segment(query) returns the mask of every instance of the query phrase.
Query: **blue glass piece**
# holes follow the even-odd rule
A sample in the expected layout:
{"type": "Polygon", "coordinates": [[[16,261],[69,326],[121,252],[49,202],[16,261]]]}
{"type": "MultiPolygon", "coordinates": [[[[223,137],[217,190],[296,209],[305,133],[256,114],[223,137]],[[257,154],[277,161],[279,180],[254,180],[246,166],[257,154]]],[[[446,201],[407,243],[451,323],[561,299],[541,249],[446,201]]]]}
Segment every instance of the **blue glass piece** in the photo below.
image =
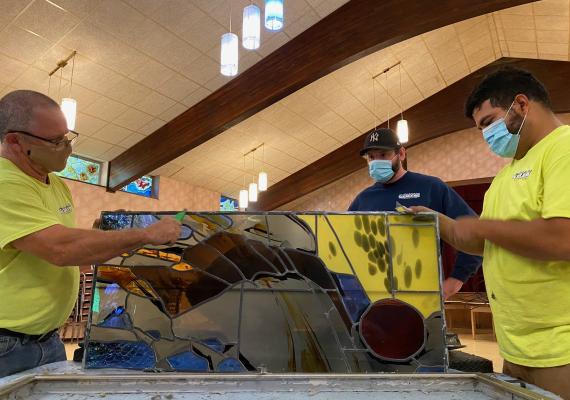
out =
{"type": "Polygon", "coordinates": [[[200,342],[213,350],[220,353],[223,353],[225,346],[221,341],[215,338],[211,338],[203,340],[200,342]]]}
{"type": "Polygon", "coordinates": [[[443,373],[445,372],[443,367],[439,366],[434,366],[432,367],[428,366],[421,366],[423,367],[418,367],[416,370],[416,372],[421,373],[443,373]]]}
{"type": "Polygon", "coordinates": [[[128,314],[124,312],[124,307],[118,307],[109,314],[102,322],[97,325],[101,327],[122,329],[131,330],[132,328],[132,323],[130,318],[128,314]]]}
{"type": "Polygon", "coordinates": [[[129,342],[121,341],[111,343],[89,342],[85,363],[87,368],[114,368],[137,369],[142,369],[153,368],[155,365],[155,355],[151,347],[142,342],[129,342]]]}
{"type": "Polygon", "coordinates": [[[161,335],[160,331],[156,330],[149,330],[145,332],[152,337],[157,340],[160,340],[162,336],[161,335]]]}
{"type": "Polygon", "coordinates": [[[136,228],[146,228],[151,225],[159,221],[159,219],[155,216],[151,214],[139,214],[134,216],[133,223],[133,227],[136,228]]]}
{"type": "Polygon", "coordinates": [[[362,314],[371,303],[357,278],[351,275],[336,273],[332,273],[333,277],[336,278],[343,301],[352,321],[357,322],[362,314]]]}
{"type": "Polygon", "coordinates": [[[132,215],[124,214],[107,214],[102,217],[100,226],[102,230],[115,230],[130,229],[133,217],[132,215]]]}
{"type": "Polygon", "coordinates": [[[180,240],[185,240],[189,239],[192,235],[193,231],[192,230],[189,226],[183,224],[181,227],[181,233],[179,239],[180,240]]]}
{"type": "Polygon", "coordinates": [[[238,211],[239,207],[238,205],[238,201],[232,198],[227,197],[222,195],[220,199],[220,211],[238,211]]]}
{"type": "Polygon", "coordinates": [[[190,351],[186,351],[167,358],[168,361],[173,368],[178,371],[193,372],[198,372],[209,371],[209,365],[207,360],[190,351]]]}
{"type": "Polygon", "coordinates": [[[226,358],[219,363],[216,370],[219,372],[241,372],[246,371],[246,369],[239,360],[238,360],[234,358],[226,358]]]}

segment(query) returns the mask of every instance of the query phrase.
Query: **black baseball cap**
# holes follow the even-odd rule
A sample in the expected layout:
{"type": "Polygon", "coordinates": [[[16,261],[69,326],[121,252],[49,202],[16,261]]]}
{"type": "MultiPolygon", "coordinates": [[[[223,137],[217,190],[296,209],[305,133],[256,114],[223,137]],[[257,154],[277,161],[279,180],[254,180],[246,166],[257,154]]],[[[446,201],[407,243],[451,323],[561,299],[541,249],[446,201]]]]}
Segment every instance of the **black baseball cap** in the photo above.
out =
{"type": "Polygon", "coordinates": [[[399,150],[402,146],[398,138],[396,133],[392,130],[388,128],[380,128],[382,129],[377,129],[368,134],[364,142],[363,148],[359,151],[361,156],[365,155],[368,151],[373,149],[388,150],[399,150]]]}

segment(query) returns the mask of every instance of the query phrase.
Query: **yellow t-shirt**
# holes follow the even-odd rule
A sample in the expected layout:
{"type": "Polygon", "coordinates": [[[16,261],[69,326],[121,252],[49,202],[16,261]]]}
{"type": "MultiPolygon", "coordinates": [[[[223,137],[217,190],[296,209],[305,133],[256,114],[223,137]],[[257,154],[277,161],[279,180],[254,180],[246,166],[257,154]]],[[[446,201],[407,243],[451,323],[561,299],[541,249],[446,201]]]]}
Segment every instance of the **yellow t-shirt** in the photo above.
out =
{"type": "MultiPolygon", "coordinates": [[[[484,250],[483,269],[501,355],[508,361],[524,366],[537,367],[553,367],[570,363],[570,262],[561,261],[555,262],[537,261],[517,255],[494,244],[486,241],[484,250]]],[[[531,221],[540,218],[547,219],[557,217],[570,218],[570,126],[566,125],[557,128],[529,150],[525,157],[519,160],[514,160],[497,175],[485,196],[482,215],[483,219],[531,221]]],[[[565,242],[570,238],[559,238],[565,242]]]]}
{"type": "Polygon", "coordinates": [[[0,158],[0,327],[25,334],[42,334],[62,326],[71,313],[78,295],[79,275],[79,267],[58,267],[28,253],[17,250],[10,245],[14,240],[57,224],[74,227],[74,214],[71,193],[61,178],[53,174],[49,175],[49,184],[45,184],[25,174],[7,159],[0,158]]]}

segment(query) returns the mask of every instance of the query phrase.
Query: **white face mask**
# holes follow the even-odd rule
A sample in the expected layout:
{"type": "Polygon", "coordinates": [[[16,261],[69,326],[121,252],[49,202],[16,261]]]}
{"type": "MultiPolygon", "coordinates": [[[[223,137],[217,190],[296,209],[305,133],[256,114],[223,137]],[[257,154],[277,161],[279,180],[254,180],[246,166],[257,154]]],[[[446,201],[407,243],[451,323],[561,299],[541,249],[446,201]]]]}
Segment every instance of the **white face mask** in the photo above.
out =
{"type": "Polygon", "coordinates": [[[66,166],[67,160],[72,152],[72,147],[69,143],[60,147],[56,146],[34,145],[30,143],[27,153],[28,157],[36,164],[50,172],[61,172],[66,166]]]}

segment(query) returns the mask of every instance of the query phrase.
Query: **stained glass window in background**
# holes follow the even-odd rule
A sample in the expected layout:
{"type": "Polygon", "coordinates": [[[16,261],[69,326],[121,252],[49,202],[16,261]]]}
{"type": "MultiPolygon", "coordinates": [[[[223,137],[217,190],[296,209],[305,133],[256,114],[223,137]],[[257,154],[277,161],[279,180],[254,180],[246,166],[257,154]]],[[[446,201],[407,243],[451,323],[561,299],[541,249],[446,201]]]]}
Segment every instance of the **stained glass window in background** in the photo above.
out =
{"type": "Polygon", "coordinates": [[[62,171],[57,173],[57,175],[74,180],[99,185],[101,181],[101,173],[102,163],[97,161],[75,155],[71,155],[68,159],[65,169],[62,171]]]}
{"type": "Polygon", "coordinates": [[[237,200],[222,195],[220,199],[220,211],[237,211],[238,209],[238,204],[237,200]]]}
{"type": "Polygon", "coordinates": [[[154,197],[154,181],[153,177],[149,176],[144,176],[130,183],[122,188],[121,191],[139,195],[146,197],[154,197]]]}

